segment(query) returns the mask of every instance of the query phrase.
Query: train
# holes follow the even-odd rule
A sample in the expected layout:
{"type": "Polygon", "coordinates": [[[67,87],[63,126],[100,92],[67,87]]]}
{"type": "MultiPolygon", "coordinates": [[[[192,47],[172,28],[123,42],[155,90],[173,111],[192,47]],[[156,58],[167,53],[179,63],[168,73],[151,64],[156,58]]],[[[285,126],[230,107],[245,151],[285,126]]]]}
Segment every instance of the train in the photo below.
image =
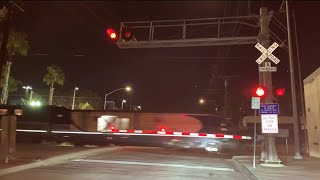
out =
{"type": "Polygon", "coordinates": [[[83,145],[87,144],[104,145],[110,144],[121,145],[148,146],[157,146],[169,148],[175,148],[192,149],[199,148],[214,152],[225,152],[236,151],[241,147],[241,143],[251,141],[250,136],[242,136],[240,131],[229,123],[225,122],[225,119],[221,116],[210,114],[194,114],[172,113],[155,113],[136,111],[106,111],[84,110],[71,110],[63,107],[53,106],[45,106],[36,108],[28,106],[21,106],[23,113],[17,117],[17,141],[44,141],[42,140],[61,142],[70,142],[76,145],[83,145]]]}

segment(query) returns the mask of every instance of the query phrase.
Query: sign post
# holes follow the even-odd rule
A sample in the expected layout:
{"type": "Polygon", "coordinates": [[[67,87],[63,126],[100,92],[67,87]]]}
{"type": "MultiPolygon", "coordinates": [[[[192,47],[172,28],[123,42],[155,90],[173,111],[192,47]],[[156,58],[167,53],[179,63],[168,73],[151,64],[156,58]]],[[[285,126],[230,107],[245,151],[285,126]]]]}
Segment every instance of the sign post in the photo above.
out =
{"type": "Polygon", "coordinates": [[[253,155],[253,168],[256,168],[256,110],[259,109],[260,109],[260,97],[252,97],[251,104],[251,108],[254,109],[254,148],[253,152],[254,150],[253,155]]]}

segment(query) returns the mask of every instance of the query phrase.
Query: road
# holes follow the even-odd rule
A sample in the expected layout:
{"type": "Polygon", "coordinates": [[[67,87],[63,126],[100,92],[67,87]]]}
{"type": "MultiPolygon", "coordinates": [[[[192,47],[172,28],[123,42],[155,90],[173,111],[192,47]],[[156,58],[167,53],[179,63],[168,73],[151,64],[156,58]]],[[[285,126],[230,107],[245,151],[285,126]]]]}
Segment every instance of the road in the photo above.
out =
{"type": "Polygon", "coordinates": [[[223,159],[219,156],[198,150],[184,150],[168,149],[152,147],[124,147],[114,151],[81,158],[50,166],[45,166],[7,175],[1,177],[1,180],[32,180],[36,179],[57,180],[96,180],[100,179],[125,180],[133,180],[137,179],[142,180],[195,180],[193,179],[202,180],[217,179],[221,180],[240,179],[246,179],[235,169],[230,159],[223,159]]]}

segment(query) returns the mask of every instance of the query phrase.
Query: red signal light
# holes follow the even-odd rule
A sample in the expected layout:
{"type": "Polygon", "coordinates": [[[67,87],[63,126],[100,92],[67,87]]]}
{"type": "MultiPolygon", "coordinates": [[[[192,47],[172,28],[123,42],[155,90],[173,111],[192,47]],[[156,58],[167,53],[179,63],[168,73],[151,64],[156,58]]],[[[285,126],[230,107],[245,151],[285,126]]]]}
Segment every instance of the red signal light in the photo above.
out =
{"type": "Polygon", "coordinates": [[[118,36],[115,30],[111,28],[108,28],[106,31],[107,34],[110,39],[115,40],[119,37],[118,36]]]}
{"type": "Polygon", "coordinates": [[[284,95],[285,93],[285,88],[280,88],[276,90],[276,95],[279,96],[279,97],[284,95]]]}
{"type": "Polygon", "coordinates": [[[264,96],[265,94],[265,90],[263,88],[259,87],[256,89],[256,95],[260,97],[264,96]]]}
{"type": "Polygon", "coordinates": [[[116,129],[114,125],[110,125],[109,128],[111,130],[115,130],[116,129]]]}
{"type": "Polygon", "coordinates": [[[160,131],[165,132],[167,131],[167,128],[165,127],[160,127],[160,129],[159,127],[160,131]]]}
{"type": "Polygon", "coordinates": [[[110,36],[113,40],[114,39],[118,36],[114,33],[111,33],[110,36]]]}
{"type": "Polygon", "coordinates": [[[131,34],[133,34],[129,31],[128,31],[126,32],[125,33],[125,38],[131,38],[131,34]]]}
{"type": "Polygon", "coordinates": [[[122,37],[124,40],[129,41],[133,38],[133,34],[130,30],[126,29],[122,29],[122,37]]]}
{"type": "Polygon", "coordinates": [[[266,94],[268,93],[266,88],[262,86],[258,86],[260,87],[255,88],[253,93],[255,97],[260,97],[262,98],[268,95],[266,94]]]}

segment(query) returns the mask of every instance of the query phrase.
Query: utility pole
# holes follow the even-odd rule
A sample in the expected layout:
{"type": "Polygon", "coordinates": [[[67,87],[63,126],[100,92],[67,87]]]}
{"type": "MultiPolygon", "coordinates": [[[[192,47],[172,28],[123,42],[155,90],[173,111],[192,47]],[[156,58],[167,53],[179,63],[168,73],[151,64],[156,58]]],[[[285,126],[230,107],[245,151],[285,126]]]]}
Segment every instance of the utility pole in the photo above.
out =
{"type": "MultiPolygon", "coordinates": [[[[271,37],[269,25],[273,14],[273,11],[268,12],[268,8],[266,7],[261,7],[260,10],[260,35],[259,33],[258,39],[259,43],[263,45],[265,48],[269,48],[270,44],[270,35],[271,37]]],[[[264,160],[275,161],[279,160],[275,146],[275,138],[274,134],[265,134],[265,140],[266,146],[265,150],[266,154],[261,154],[261,160],[264,160]]],[[[270,91],[264,99],[264,103],[272,103],[273,101],[272,86],[272,76],[271,72],[259,72],[259,84],[263,85],[270,91]]],[[[272,62],[268,59],[266,59],[265,62],[272,62]]],[[[263,66],[263,62],[262,64],[258,66],[263,66]]]]}
{"type": "Polygon", "coordinates": [[[300,154],[299,133],[298,122],[297,108],[296,95],[296,90],[295,81],[294,70],[293,57],[292,48],[291,35],[289,11],[289,5],[288,0],[286,0],[286,6],[287,26],[288,40],[289,54],[290,74],[291,85],[292,97],[292,102],[293,116],[294,134],[295,150],[295,154],[294,159],[302,159],[301,155],[300,154]]]}
{"type": "Polygon", "coordinates": [[[229,82],[232,78],[239,77],[235,75],[230,75],[232,76],[220,76],[220,77],[224,82],[224,90],[225,88],[224,97],[224,114],[225,118],[230,118],[231,114],[229,113],[230,111],[231,110],[227,108],[230,108],[229,97],[228,86],[229,88],[229,82]]]}
{"type": "Polygon", "coordinates": [[[295,33],[296,51],[297,61],[298,65],[299,83],[300,89],[301,109],[302,117],[301,121],[303,122],[304,126],[304,146],[305,154],[309,154],[308,139],[308,135],[306,129],[307,122],[306,121],[305,103],[305,101],[303,91],[303,86],[302,81],[303,83],[301,76],[301,67],[300,69],[301,64],[300,61],[299,46],[297,34],[296,21],[295,16],[295,12],[293,8],[293,19],[295,30],[294,29],[295,33]]]}

